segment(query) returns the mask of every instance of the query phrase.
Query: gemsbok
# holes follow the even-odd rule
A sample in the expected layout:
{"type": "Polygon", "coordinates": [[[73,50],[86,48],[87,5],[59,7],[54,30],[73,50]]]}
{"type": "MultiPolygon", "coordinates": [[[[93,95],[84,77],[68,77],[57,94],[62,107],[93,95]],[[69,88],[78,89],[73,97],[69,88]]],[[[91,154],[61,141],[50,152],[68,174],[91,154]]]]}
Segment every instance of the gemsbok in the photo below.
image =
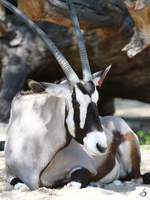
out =
{"type": "MultiPolygon", "coordinates": [[[[12,104],[9,124],[7,134],[7,138],[5,147],[6,163],[6,170],[9,182],[14,185],[17,182],[24,182],[31,190],[40,187],[40,177],[44,170],[49,164],[57,152],[59,151],[69,144],[71,137],[84,146],[90,154],[99,155],[103,154],[108,150],[107,138],[102,126],[97,108],[98,94],[96,87],[98,85],[100,86],[109,70],[110,70],[110,66],[103,71],[96,73],[92,75],[90,69],[86,51],[79,25],[75,12],[72,12],[72,16],[77,36],[82,65],[83,80],[80,80],[67,61],[51,40],[47,36],[40,28],[19,10],[6,0],[0,0],[0,3],[15,13],[40,36],[53,54],[60,65],[68,80],[60,84],[40,83],[30,80],[28,83],[33,92],[21,92],[13,99],[12,104]]],[[[70,0],[67,4],[71,5],[70,0]]]]}

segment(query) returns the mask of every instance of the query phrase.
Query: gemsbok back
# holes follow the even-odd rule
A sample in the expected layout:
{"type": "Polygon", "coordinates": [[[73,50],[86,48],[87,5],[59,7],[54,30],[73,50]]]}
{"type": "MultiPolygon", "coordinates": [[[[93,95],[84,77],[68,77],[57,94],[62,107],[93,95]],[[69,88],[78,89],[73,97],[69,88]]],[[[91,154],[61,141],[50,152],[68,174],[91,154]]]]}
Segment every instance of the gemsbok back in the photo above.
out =
{"type": "Polygon", "coordinates": [[[104,154],[108,148],[107,136],[103,129],[97,108],[98,94],[96,86],[100,86],[109,70],[110,66],[103,71],[97,73],[92,76],[86,52],[77,17],[74,11],[70,0],[67,1],[71,12],[73,23],[75,27],[82,64],[83,80],[80,80],[67,61],[53,43],[41,29],[19,10],[6,0],[0,0],[0,3],[15,13],[41,37],[60,65],[66,76],[67,81],[59,84],[39,83],[31,80],[27,81],[31,92],[21,92],[13,99],[12,104],[5,148],[6,162],[6,170],[9,182],[17,187],[23,186],[22,182],[26,184],[31,189],[35,189],[41,186],[41,177],[44,171],[51,162],[56,153],[68,145],[72,137],[79,143],[83,145],[89,154],[100,155],[104,154]]]}

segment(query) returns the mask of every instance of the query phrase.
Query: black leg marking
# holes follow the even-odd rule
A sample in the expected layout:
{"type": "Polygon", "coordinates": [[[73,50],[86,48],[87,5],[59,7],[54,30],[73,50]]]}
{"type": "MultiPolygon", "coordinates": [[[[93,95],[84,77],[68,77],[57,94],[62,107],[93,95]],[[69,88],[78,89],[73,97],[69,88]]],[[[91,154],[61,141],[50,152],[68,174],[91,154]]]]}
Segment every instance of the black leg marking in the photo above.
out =
{"type": "Polygon", "coordinates": [[[4,151],[5,141],[0,141],[0,151],[4,151]]]}
{"type": "Polygon", "coordinates": [[[19,178],[16,178],[12,179],[13,180],[9,183],[14,186],[19,183],[23,183],[19,178]]]}
{"type": "Polygon", "coordinates": [[[71,177],[70,182],[73,181],[78,182],[82,184],[82,188],[86,186],[88,184],[92,177],[93,176],[89,170],[85,168],[80,168],[82,169],[78,169],[71,174],[71,177]]]}
{"type": "Polygon", "coordinates": [[[144,173],[146,174],[142,175],[143,179],[143,183],[146,184],[150,184],[150,172],[147,172],[149,173],[144,173]]]}

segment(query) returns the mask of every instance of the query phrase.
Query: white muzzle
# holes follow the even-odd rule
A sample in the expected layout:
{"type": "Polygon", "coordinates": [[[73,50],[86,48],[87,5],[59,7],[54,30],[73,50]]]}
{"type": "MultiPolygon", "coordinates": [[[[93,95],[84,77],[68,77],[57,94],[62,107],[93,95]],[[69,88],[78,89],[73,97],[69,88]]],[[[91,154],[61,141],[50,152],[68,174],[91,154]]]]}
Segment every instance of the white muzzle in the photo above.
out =
{"type": "Polygon", "coordinates": [[[89,154],[94,155],[100,155],[105,153],[108,147],[107,140],[107,138],[104,132],[93,131],[93,132],[88,133],[86,137],[83,140],[83,144],[89,154]]]}

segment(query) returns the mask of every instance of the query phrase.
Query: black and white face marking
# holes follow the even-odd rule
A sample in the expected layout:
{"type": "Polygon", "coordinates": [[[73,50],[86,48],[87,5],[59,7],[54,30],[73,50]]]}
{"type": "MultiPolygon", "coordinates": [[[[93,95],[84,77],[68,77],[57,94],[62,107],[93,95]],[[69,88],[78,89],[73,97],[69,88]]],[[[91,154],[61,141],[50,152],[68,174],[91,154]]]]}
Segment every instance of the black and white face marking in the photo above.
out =
{"type": "MultiPolygon", "coordinates": [[[[91,81],[85,82],[81,81],[74,86],[72,96],[72,110],[71,108],[72,114],[72,121],[73,119],[72,125],[75,126],[71,128],[71,132],[73,129],[74,133],[73,134],[76,140],[80,143],[84,145],[88,151],[89,152],[93,154],[100,154],[105,152],[107,148],[107,139],[105,133],[104,133],[100,122],[99,115],[97,107],[97,102],[99,97],[95,84],[91,81]]],[[[70,128],[70,123],[69,126],[70,128]]]]}

